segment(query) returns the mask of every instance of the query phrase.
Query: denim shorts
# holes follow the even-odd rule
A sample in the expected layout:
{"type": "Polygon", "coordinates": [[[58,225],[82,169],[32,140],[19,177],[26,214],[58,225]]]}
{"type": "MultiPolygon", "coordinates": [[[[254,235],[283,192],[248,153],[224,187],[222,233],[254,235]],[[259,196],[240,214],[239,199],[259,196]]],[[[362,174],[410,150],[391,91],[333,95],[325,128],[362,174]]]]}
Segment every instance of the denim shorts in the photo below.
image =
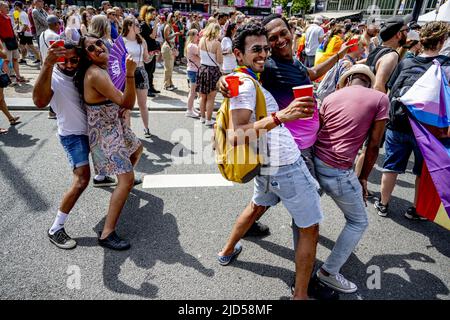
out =
{"type": "Polygon", "coordinates": [[[187,75],[188,81],[190,84],[196,84],[197,78],[197,72],[193,71],[187,71],[187,75]]]}
{"type": "Polygon", "coordinates": [[[385,153],[385,159],[383,165],[383,172],[405,173],[411,153],[413,152],[415,160],[413,169],[413,173],[417,176],[420,176],[423,162],[423,157],[413,134],[408,134],[388,129],[386,130],[385,153]]]}
{"type": "Polygon", "coordinates": [[[254,181],[254,193],[252,201],[259,206],[275,206],[280,200],[292,217],[296,225],[300,228],[306,228],[322,222],[323,216],[320,204],[320,197],[318,191],[319,186],[317,181],[313,178],[305,164],[304,160],[301,158],[293,164],[279,167],[274,172],[269,175],[258,175],[254,181]]]}
{"type": "Polygon", "coordinates": [[[63,136],[59,135],[60,141],[65,151],[70,164],[73,170],[77,168],[81,167],[85,165],[89,165],[89,154],[90,150],[89,145],[89,140],[88,136],[84,135],[73,135],[63,136]]]}

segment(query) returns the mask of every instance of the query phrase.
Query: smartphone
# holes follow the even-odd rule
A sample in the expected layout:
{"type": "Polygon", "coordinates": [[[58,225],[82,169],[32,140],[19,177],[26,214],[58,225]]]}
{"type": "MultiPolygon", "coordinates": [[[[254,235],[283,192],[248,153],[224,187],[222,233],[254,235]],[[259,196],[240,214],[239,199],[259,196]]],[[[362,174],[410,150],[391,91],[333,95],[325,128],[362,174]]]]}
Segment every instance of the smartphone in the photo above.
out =
{"type": "MultiPolygon", "coordinates": [[[[56,42],[56,46],[60,47],[64,47],[64,40],[57,40],[56,42]]],[[[65,62],[65,58],[63,57],[59,57],[57,61],[58,62],[65,62]]],[[[49,43],[50,45],[54,45],[52,44],[55,43],[55,40],[50,40],[49,43]]]]}

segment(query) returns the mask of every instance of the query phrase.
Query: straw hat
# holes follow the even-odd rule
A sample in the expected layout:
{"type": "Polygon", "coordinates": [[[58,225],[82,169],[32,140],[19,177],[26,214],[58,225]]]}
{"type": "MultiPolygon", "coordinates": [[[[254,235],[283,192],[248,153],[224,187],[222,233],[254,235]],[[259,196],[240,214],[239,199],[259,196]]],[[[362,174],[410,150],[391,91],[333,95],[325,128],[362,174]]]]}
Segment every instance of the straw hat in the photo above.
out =
{"type": "Polygon", "coordinates": [[[340,88],[343,88],[347,79],[350,75],[357,74],[363,74],[367,76],[371,81],[371,86],[372,88],[375,82],[375,76],[368,66],[361,64],[355,64],[340,77],[339,82],[338,84],[340,88]]]}

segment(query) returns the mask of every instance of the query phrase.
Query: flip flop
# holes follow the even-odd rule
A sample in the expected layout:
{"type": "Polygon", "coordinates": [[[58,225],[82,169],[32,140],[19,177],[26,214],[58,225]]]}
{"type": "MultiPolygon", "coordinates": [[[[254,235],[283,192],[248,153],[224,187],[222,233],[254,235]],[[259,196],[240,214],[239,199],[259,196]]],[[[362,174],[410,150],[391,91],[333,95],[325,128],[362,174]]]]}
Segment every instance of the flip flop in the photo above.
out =
{"type": "Polygon", "coordinates": [[[22,122],[20,120],[19,122],[20,116],[16,116],[18,117],[14,117],[8,121],[11,123],[9,124],[13,126],[18,124],[22,122]]]}

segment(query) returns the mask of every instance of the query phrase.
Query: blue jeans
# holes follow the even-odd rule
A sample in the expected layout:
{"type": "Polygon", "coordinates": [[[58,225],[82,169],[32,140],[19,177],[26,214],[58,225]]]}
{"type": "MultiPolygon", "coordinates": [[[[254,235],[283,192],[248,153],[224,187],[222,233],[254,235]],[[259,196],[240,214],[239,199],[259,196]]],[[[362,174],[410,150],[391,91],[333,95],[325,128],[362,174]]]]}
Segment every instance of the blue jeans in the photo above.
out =
{"type": "Polygon", "coordinates": [[[362,195],[362,188],[357,177],[352,169],[345,170],[330,167],[316,157],[314,158],[316,173],[320,186],[335,202],[342,211],[346,220],[345,226],[338,238],[332,251],[322,267],[324,270],[333,275],[337,274],[343,265],[347,260],[357,245],[368,225],[368,219],[362,195]]]}
{"type": "Polygon", "coordinates": [[[391,172],[400,174],[405,173],[411,153],[414,153],[415,163],[412,171],[416,176],[420,176],[423,163],[423,156],[417,144],[414,134],[408,134],[388,129],[386,130],[385,153],[385,159],[383,165],[383,172],[391,172]]]}
{"type": "Polygon", "coordinates": [[[63,136],[59,135],[60,141],[66,153],[68,159],[71,166],[72,170],[89,164],[89,154],[90,150],[89,145],[89,140],[88,136],[84,135],[73,135],[63,136]]]}

